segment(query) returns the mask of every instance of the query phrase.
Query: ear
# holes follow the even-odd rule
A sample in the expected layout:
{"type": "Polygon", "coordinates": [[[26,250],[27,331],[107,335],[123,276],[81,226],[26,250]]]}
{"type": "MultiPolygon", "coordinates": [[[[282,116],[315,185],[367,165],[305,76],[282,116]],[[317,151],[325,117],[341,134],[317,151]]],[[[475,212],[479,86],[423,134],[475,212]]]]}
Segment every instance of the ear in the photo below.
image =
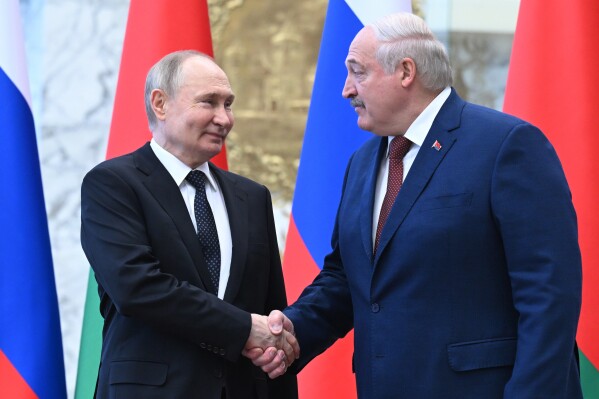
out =
{"type": "Polygon", "coordinates": [[[150,99],[151,105],[155,115],[158,120],[164,121],[166,117],[167,99],[167,95],[163,90],[159,89],[155,89],[151,91],[150,99]]]}
{"type": "Polygon", "coordinates": [[[414,82],[416,78],[416,66],[414,61],[410,58],[404,58],[398,65],[396,69],[396,73],[398,71],[401,82],[402,87],[406,88],[410,86],[414,82]]]}

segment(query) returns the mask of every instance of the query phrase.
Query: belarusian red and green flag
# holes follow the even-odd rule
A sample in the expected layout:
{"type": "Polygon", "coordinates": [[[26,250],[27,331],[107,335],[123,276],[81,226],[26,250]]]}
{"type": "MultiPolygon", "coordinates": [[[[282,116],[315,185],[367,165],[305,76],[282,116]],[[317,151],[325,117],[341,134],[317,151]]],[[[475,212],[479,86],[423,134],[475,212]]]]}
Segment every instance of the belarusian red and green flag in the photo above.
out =
{"type": "Polygon", "coordinates": [[[562,162],[572,192],[574,204],[578,215],[579,235],[583,266],[583,301],[577,339],[581,355],[581,368],[584,398],[599,398],[599,264],[599,213],[595,204],[599,196],[599,158],[596,153],[597,131],[597,115],[599,107],[599,22],[599,0],[521,0],[519,15],[514,41],[505,98],[504,110],[536,125],[546,134],[554,146],[562,162]]]}
{"type": "MultiPolygon", "coordinates": [[[[140,147],[151,138],[144,106],[144,92],[145,78],[151,66],[168,53],[178,50],[194,49],[209,55],[213,54],[208,11],[206,0],[131,0],[122,56],[106,158],[108,159],[128,153],[140,147]]],[[[100,359],[103,320],[99,312],[99,300],[97,292],[97,284],[91,272],[90,275],[85,308],[75,398],[86,399],[93,397],[100,359]]],[[[224,150],[212,160],[221,168],[227,168],[226,155],[224,150]]]]}

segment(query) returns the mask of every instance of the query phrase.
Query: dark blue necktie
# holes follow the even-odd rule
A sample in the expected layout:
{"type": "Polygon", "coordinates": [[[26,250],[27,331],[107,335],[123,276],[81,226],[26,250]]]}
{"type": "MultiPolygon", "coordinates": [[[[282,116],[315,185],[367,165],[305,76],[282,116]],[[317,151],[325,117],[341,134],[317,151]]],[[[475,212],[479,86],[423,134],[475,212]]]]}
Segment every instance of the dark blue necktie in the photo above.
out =
{"type": "Polygon", "coordinates": [[[197,232],[199,240],[202,246],[204,257],[208,267],[210,278],[215,290],[214,294],[218,294],[219,281],[220,275],[220,265],[221,261],[219,240],[214,217],[207,199],[205,187],[206,176],[203,172],[196,170],[192,170],[185,179],[192,184],[196,190],[194,201],[194,210],[197,226],[197,232]]]}

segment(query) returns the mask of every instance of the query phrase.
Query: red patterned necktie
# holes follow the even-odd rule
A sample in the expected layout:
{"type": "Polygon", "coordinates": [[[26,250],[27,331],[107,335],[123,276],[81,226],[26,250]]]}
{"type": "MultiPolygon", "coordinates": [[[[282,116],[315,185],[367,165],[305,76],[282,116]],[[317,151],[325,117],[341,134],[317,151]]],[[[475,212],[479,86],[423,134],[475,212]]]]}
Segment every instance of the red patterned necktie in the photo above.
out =
{"type": "Polygon", "coordinates": [[[374,254],[375,254],[379,243],[382,230],[394,203],[397,195],[402,185],[403,179],[403,159],[412,144],[411,141],[402,136],[397,136],[390,142],[389,155],[389,166],[387,188],[383,203],[381,207],[375,238],[374,254]]]}

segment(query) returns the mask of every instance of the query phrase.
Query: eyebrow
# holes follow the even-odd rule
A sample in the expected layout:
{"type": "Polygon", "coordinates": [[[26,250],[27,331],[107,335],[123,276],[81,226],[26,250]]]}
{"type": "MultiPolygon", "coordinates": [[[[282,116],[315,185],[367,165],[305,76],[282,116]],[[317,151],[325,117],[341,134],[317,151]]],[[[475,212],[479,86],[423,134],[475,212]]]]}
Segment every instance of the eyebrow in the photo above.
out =
{"type": "Polygon", "coordinates": [[[228,100],[232,101],[235,99],[235,95],[232,93],[224,96],[217,92],[212,92],[202,93],[195,96],[196,99],[211,98],[224,98],[228,100]]]}
{"type": "Polygon", "coordinates": [[[350,58],[346,60],[345,63],[347,66],[353,65],[354,66],[362,66],[362,64],[358,62],[358,61],[353,58],[350,58]]]}

